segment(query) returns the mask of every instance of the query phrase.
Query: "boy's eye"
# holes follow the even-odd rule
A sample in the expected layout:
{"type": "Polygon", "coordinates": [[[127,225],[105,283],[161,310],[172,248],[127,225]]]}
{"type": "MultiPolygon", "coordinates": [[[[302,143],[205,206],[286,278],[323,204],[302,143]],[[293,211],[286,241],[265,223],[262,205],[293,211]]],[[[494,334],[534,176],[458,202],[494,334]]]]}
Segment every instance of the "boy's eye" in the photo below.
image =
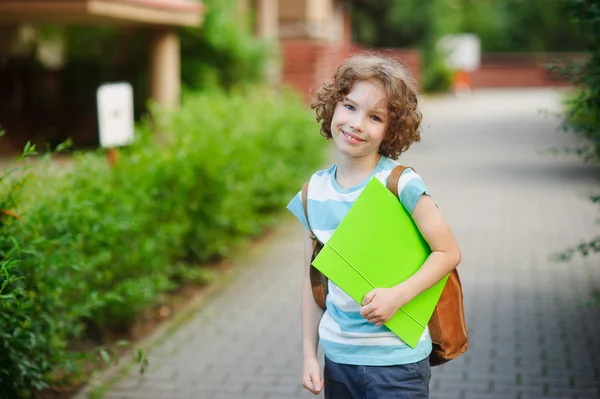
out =
{"type": "Polygon", "coordinates": [[[371,119],[377,122],[383,122],[383,121],[379,116],[373,115],[372,114],[371,119]]]}
{"type": "Polygon", "coordinates": [[[345,108],[346,108],[351,111],[354,111],[355,109],[353,105],[349,104],[344,104],[345,108]]]}

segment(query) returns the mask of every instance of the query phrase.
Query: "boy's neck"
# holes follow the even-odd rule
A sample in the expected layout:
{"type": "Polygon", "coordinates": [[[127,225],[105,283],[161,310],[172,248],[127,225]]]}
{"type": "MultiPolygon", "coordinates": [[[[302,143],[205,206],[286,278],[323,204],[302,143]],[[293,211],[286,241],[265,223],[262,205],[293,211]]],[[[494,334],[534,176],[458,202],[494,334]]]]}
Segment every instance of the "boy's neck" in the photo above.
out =
{"type": "Polygon", "coordinates": [[[364,179],[368,177],[377,165],[380,159],[381,155],[376,153],[374,156],[368,156],[357,158],[351,158],[339,154],[336,175],[335,177],[338,184],[344,189],[348,189],[361,183],[364,179]]]}

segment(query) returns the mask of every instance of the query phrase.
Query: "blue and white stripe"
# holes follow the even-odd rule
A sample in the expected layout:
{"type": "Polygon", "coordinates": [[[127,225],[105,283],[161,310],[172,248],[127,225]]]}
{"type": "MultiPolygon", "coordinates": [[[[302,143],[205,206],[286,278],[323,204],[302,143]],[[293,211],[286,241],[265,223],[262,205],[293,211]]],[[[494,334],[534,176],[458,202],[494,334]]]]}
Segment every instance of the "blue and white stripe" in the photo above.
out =
{"type": "MultiPolygon", "coordinates": [[[[319,335],[325,355],[331,360],[338,363],[377,366],[403,364],[417,362],[427,357],[431,350],[431,342],[427,328],[423,334],[416,348],[412,349],[385,326],[378,327],[367,322],[360,314],[360,305],[330,280],[327,300],[327,309],[320,323],[319,335]]],[[[341,188],[335,180],[337,165],[315,173],[310,180],[308,195],[308,211],[313,232],[321,242],[326,243],[332,235],[370,179],[374,176],[385,185],[392,169],[399,164],[383,155],[371,175],[358,185],[348,189],[341,188]]],[[[420,176],[411,169],[406,169],[401,176],[398,184],[399,200],[411,214],[422,194],[429,194],[420,176]]],[[[288,208],[308,230],[302,202],[301,191],[288,203],[288,208]]]]}

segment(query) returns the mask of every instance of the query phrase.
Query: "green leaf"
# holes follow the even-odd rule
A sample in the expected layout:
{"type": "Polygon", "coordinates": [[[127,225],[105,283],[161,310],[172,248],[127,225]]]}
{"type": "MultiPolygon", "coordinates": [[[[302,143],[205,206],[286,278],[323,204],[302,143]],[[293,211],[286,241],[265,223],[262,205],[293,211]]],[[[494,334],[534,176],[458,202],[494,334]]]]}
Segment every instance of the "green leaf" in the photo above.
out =
{"type": "Polygon", "coordinates": [[[105,349],[101,349],[99,352],[100,355],[105,365],[109,365],[111,363],[110,356],[109,352],[105,349]]]}

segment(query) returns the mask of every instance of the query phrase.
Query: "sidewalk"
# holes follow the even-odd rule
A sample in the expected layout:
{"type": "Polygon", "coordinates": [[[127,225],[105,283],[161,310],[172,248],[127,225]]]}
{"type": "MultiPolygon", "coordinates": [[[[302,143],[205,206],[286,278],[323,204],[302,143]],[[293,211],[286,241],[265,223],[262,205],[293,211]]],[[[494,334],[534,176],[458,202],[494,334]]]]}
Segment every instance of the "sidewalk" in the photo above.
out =
{"type": "MultiPolygon", "coordinates": [[[[600,397],[600,304],[586,305],[600,288],[599,258],[577,259],[565,264],[548,263],[549,255],[598,234],[597,209],[587,198],[593,190],[600,191],[589,166],[582,165],[580,159],[539,154],[546,148],[571,144],[573,137],[556,131],[557,121],[538,114],[541,109],[558,110],[559,94],[551,90],[505,90],[476,92],[472,97],[425,99],[424,104],[423,140],[400,159],[420,173],[456,234],[464,256],[460,266],[470,338],[470,352],[450,363],[433,369],[431,399],[541,399],[546,398],[591,399],[600,397]]],[[[281,226],[279,234],[257,256],[246,260],[238,276],[150,354],[150,368],[143,376],[133,370],[105,394],[105,399],[232,399],[315,398],[300,387],[301,360],[299,314],[299,292],[302,264],[302,241],[300,227],[290,219],[281,226]]]]}

